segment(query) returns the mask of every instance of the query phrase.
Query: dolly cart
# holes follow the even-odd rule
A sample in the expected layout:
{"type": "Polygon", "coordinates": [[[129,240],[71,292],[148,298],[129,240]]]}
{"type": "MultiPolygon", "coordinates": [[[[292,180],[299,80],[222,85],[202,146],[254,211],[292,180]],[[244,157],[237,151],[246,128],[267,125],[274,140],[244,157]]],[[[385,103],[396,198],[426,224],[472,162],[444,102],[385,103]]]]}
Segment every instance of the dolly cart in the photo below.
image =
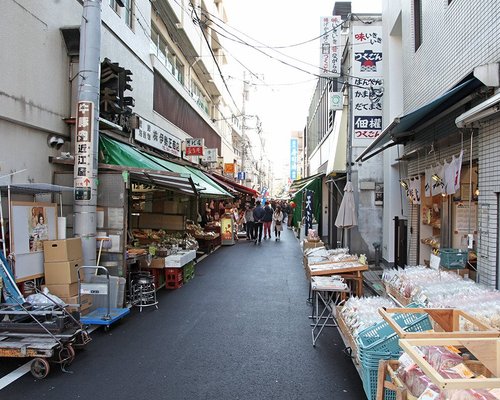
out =
{"type": "Polygon", "coordinates": [[[80,299],[81,294],[89,294],[93,296],[106,296],[107,307],[100,307],[92,311],[88,314],[80,317],[80,321],[84,324],[93,325],[100,325],[104,326],[105,330],[109,330],[110,325],[126,316],[131,311],[127,308],[119,308],[111,307],[110,292],[110,277],[107,268],[100,266],[83,266],[78,269],[78,275],[79,297],[80,299]],[[98,270],[105,272],[106,282],[85,282],[81,279],[85,271],[89,271],[88,276],[97,275],[98,270]]]}

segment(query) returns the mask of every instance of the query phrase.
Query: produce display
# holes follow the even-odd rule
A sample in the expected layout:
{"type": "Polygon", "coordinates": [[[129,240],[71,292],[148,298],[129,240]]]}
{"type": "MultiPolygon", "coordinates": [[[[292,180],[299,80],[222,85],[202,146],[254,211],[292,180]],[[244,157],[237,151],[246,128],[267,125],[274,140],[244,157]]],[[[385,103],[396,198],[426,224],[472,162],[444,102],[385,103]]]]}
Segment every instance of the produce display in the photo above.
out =
{"type": "Polygon", "coordinates": [[[158,250],[167,253],[174,247],[191,250],[196,250],[198,248],[198,244],[195,238],[190,233],[176,232],[167,232],[163,230],[141,229],[134,229],[132,232],[133,239],[132,240],[133,246],[126,250],[130,253],[131,248],[136,248],[142,245],[148,245],[148,250],[152,246],[158,250]]]}
{"type": "MultiPolygon", "coordinates": [[[[196,239],[200,239],[209,240],[214,239],[220,236],[220,234],[216,232],[212,231],[206,231],[199,225],[192,222],[190,224],[188,220],[188,222],[186,225],[186,231],[196,239]]],[[[220,222],[219,224],[218,222],[219,226],[220,228],[220,222]]]]}
{"type": "MultiPolygon", "coordinates": [[[[488,325],[500,330],[500,292],[462,277],[456,273],[431,269],[424,266],[407,267],[403,270],[389,269],[384,271],[382,278],[385,284],[409,300],[430,308],[457,308],[469,313],[488,325]]],[[[463,330],[471,329],[464,321],[463,330]]]]}
{"type": "MultiPolygon", "coordinates": [[[[468,389],[442,390],[434,384],[431,380],[425,373],[414,361],[408,354],[404,353],[399,359],[399,367],[397,371],[398,376],[406,386],[412,395],[420,399],[451,400],[478,400],[476,399],[488,400],[499,399],[495,393],[497,390],[492,391],[487,389],[468,389]]],[[[421,346],[418,349],[423,358],[444,378],[451,379],[463,379],[484,378],[489,372],[477,361],[468,364],[468,360],[461,355],[459,350],[451,346],[421,346]],[[478,369],[478,365],[482,367],[478,369]]]]}
{"type": "Polygon", "coordinates": [[[375,296],[377,297],[350,297],[346,302],[340,312],[343,320],[351,335],[355,338],[357,337],[359,332],[371,326],[383,321],[383,319],[378,312],[379,308],[384,307],[388,308],[395,307],[395,303],[390,298],[381,297],[375,296]]]}

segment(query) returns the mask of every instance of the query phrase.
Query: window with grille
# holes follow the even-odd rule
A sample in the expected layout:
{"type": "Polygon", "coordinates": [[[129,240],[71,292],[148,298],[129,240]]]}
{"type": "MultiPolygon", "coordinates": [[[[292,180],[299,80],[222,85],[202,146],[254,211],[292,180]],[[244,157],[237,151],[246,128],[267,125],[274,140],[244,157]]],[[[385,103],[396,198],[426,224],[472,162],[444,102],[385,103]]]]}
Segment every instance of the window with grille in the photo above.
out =
{"type": "Polygon", "coordinates": [[[414,42],[415,50],[416,52],[422,43],[422,0],[413,0],[413,9],[414,17],[413,15],[414,35],[414,42]]]}

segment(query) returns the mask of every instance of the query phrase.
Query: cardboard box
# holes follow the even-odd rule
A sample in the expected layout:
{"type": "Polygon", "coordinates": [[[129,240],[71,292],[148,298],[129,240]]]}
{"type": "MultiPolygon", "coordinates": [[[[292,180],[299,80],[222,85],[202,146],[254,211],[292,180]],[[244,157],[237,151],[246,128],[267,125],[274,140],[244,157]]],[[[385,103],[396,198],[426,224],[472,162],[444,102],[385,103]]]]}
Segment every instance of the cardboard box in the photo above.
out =
{"type": "Polygon", "coordinates": [[[75,307],[67,307],[67,310],[71,312],[72,311],[84,311],[91,307],[93,298],[92,295],[88,294],[82,294],[80,297],[80,303],[79,302],[78,295],[70,297],[67,297],[61,298],[65,303],[70,305],[77,304],[81,304],[79,309],[75,307]]]}
{"type": "Polygon", "coordinates": [[[49,290],[50,293],[55,295],[58,297],[62,298],[66,298],[78,295],[78,283],[72,283],[70,284],[51,284],[45,285],[49,290]]]}
{"type": "Polygon", "coordinates": [[[161,269],[165,268],[165,257],[153,257],[150,264],[148,267],[147,261],[144,259],[140,259],[139,264],[140,268],[150,268],[161,269]]]}
{"type": "Polygon", "coordinates": [[[81,238],[77,237],[78,238],[72,238],[60,240],[49,240],[43,241],[44,253],[44,262],[56,262],[77,260],[83,258],[81,238]]]}
{"type": "Polygon", "coordinates": [[[78,275],[77,271],[83,264],[83,259],[79,259],[73,261],[44,263],[45,279],[45,283],[49,285],[52,284],[68,284],[73,283],[78,281],[78,275]]]}
{"type": "Polygon", "coordinates": [[[303,250],[305,250],[311,248],[315,248],[324,246],[324,242],[321,241],[321,240],[317,242],[310,242],[306,239],[304,239],[303,242],[303,250]]]}

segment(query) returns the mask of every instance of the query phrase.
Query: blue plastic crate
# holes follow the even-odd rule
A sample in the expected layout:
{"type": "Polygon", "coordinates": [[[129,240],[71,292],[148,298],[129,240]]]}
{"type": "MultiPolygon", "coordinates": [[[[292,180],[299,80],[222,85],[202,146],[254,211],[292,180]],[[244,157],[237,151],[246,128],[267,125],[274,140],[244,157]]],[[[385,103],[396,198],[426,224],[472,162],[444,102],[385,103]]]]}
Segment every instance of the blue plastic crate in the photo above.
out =
{"type": "MultiPolygon", "coordinates": [[[[366,350],[370,350],[374,352],[398,353],[400,351],[399,342],[399,337],[387,322],[383,321],[369,328],[367,328],[360,332],[357,338],[358,348],[361,354],[366,350]]],[[[420,332],[432,329],[430,320],[427,314],[394,314],[393,319],[402,329],[408,332],[420,332]]]]}
{"type": "MultiPolygon", "coordinates": [[[[378,377],[378,362],[373,365],[362,365],[362,376],[363,388],[368,399],[369,400],[376,400],[377,387],[378,377]]],[[[391,390],[385,389],[384,400],[396,400],[396,392],[391,390]]],[[[385,360],[396,359],[400,356],[397,354],[395,355],[387,355],[386,357],[380,358],[385,360]]]]}
{"type": "Polygon", "coordinates": [[[445,268],[450,269],[460,269],[465,268],[466,263],[468,260],[468,250],[464,250],[451,248],[443,248],[439,250],[440,258],[440,265],[445,268]]]}

